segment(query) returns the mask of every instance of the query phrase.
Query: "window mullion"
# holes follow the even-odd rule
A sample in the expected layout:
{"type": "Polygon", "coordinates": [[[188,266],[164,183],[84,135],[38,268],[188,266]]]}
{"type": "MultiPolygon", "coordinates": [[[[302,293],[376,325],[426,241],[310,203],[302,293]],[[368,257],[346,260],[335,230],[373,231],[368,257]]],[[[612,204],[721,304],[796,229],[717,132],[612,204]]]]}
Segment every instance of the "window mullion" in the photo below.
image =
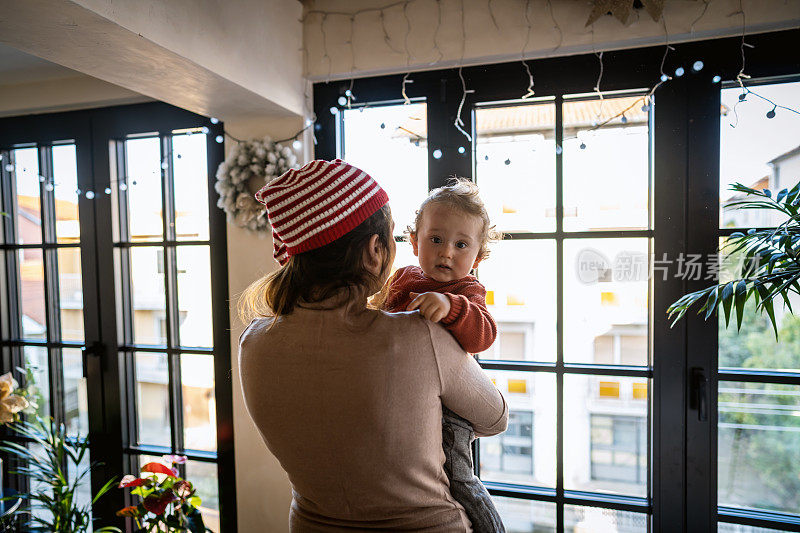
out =
{"type": "MultiPolygon", "coordinates": [[[[176,246],[164,246],[164,263],[167,336],[168,357],[170,423],[173,451],[178,452],[184,449],[180,360],[180,354],[173,351],[180,345],[179,332],[180,319],[178,305],[176,246]]],[[[172,138],[170,134],[161,135],[161,171],[163,196],[162,205],[164,236],[167,241],[176,241],[175,222],[174,174],[172,156],[172,138]]]]}
{"type": "MultiPolygon", "coordinates": [[[[556,532],[564,532],[564,451],[564,337],[564,282],[563,269],[564,265],[563,214],[563,151],[556,150],[556,200],[556,315],[557,333],[556,344],[557,348],[556,361],[556,460],[557,464],[556,475],[556,532]]],[[[556,146],[562,146],[563,140],[563,95],[557,95],[555,102],[555,134],[556,146]]]]}

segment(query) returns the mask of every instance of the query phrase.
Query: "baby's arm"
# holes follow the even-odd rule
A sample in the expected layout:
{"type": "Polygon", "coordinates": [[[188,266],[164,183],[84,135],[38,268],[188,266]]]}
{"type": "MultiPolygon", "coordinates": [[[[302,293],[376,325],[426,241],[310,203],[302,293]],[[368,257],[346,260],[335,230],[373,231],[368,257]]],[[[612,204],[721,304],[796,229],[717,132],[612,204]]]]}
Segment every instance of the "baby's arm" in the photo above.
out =
{"type": "Polygon", "coordinates": [[[466,294],[460,294],[444,293],[450,299],[450,311],[441,321],[442,325],[451,332],[465,351],[472,353],[479,353],[489,348],[495,340],[497,335],[497,325],[486,307],[485,300],[485,290],[482,285],[475,283],[475,289],[466,294]]]}

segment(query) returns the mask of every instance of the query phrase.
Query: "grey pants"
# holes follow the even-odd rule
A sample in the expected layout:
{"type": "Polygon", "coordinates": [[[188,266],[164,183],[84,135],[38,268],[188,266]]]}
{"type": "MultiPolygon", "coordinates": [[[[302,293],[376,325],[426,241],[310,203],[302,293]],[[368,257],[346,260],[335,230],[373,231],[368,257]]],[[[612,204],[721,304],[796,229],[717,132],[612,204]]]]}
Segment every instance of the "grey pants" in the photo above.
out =
{"type": "Polygon", "coordinates": [[[443,406],[443,447],[446,459],[444,469],[450,481],[450,490],[452,495],[464,508],[475,533],[506,533],[501,519],[488,492],[481,481],[474,473],[471,451],[471,443],[475,438],[473,429],[470,423],[443,406]]]}

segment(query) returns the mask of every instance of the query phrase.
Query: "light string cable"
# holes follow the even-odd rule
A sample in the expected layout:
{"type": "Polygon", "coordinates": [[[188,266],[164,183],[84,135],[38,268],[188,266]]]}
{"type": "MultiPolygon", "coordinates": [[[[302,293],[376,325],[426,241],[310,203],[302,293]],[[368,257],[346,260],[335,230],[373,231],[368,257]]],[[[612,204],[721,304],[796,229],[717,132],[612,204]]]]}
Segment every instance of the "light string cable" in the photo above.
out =
{"type": "Polygon", "coordinates": [[[739,11],[731,15],[741,14],[742,20],[742,37],[740,46],[741,62],[741,67],[736,77],[736,81],[742,91],[733,107],[734,122],[729,125],[734,128],[738,127],[739,118],[737,110],[738,105],[746,101],[747,95],[752,95],[770,104],[774,107],[766,114],[767,118],[771,119],[775,117],[777,109],[783,109],[796,114],[800,115],[800,111],[789,107],[778,104],[772,100],[752,90],[745,84],[745,80],[752,78],[745,73],[746,59],[745,48],[754,48],[754,45],[745,42],[746,26],[746,15],[742,4],[742,0],[739,1],[739,11]]]}
{"type": "Polygon", "coordinates": [[[458,73],[462,86],[462,97],[458,109],[454,123],[454,125],[467,139],[471,144],[472,140],[471,135],[463,129],[464,123],[461,116],[466,99],[468,94],[476,92],[474,90],[466,88],[466,83],[462,72],[466,41],[466,31],[464,7],[464,0],[461,0],[461,15],[462,37],[462,43],[461,56],[459,64],[458,73]]]}
{"type": "Polygon", "coordinates": [[[406,32],[404,38],[404,46],[406,57],[406,67],[407,71],[405,75],[403,76],[401,84],[401,94],[404,100],[404,105],[409,105],[411,102],[406,92],[406,85],[413,82],[413,80],[409,79],[410,73],[409,69],[411,56],[408,44],[411,29],[410,20],[407,13],[408,1],[403,6],[403,13],[406,23],[406,32]]]}
{"type": "Polygon", "coordinates": [[[651,103],[652,97],[657,89],[663,84],[673,79],[673,77],[667,74],[664,69],[667,57],[670,51],[674,51],[674,47],[669,44],[669,35],[665,16],[662,14],[662,19],[665,35],[665,48],[660,65],[660,79],[650,90],[644,98],[644,102],[645,110],[648,110],[651,103]]]}
{"type": "Polygon", "coordinates": [[[546,3],[551,19],[554,25],[553,28],[558,31],[559,39],[557,45],[551,50],[549,55],[553,55],[560,49],[563,44],[563,32],[554,15],[553,5],[551,0],[547,0],[546,3]]]}
{"type": "Polygon", "coordinates": [[[695,19],[693,21],[690,26],[690,33],[694,34],[695,30],[695,26],[706,14],[710,5],[711,0],[703,0],[704,5],[702,10],[699,16],[695,19]]]}
{"type": "Polygon", "coordinates": [[[500,30],[497,20],[492,7],[493,0],[487,0],[487,9],[493,24],[496,30],[499,32],[500,30]]]}
{"type": "Polygon", "coordinates": [[[534,79],[530,68],[525,59],[525,52],[529,43],[530,36],[532,27],[529,15],[530,4],[530,0],[526,0],[525,9],[524,13],[527,26],[527,29],[525,38],[520,55],[522,64],[528,76],[528,85],[526,93],[520,97],[524,99],[534,96],[534,79]]]}

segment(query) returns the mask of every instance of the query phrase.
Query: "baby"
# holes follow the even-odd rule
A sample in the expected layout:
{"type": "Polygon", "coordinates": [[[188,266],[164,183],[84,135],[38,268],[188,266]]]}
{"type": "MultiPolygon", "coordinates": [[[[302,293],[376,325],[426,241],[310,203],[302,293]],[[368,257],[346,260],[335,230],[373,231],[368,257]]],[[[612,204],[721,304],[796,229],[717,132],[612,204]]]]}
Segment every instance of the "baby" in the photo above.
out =
{"type": "MultiPolygon", "coordinates": [[[[476,185],[467,180],[456,180],[449,185],[433,190],[418,210],[413,228],[408,228],[414,254],[419,258],[419,266],[402,267],[396,271],[373,301],[374,305],[389,312],[408,311],[418,309],[424,318],[439,323],[450,331],[466,352],[479,353],[489,348],[497,336],[497,327],[486,306],[486,289],[470,272],[489,255],[488,242],[496,237],[476,185]]],[[[474,474],[470,446],[475,437],[471,426],[467,421],[443,407],[443,444],[446,460],[444,467],[450,481],[450,489],[453,496],[464,507],[476,533],[503,532],[504,528],[490,496],[481,482],[474,474]]]]}

